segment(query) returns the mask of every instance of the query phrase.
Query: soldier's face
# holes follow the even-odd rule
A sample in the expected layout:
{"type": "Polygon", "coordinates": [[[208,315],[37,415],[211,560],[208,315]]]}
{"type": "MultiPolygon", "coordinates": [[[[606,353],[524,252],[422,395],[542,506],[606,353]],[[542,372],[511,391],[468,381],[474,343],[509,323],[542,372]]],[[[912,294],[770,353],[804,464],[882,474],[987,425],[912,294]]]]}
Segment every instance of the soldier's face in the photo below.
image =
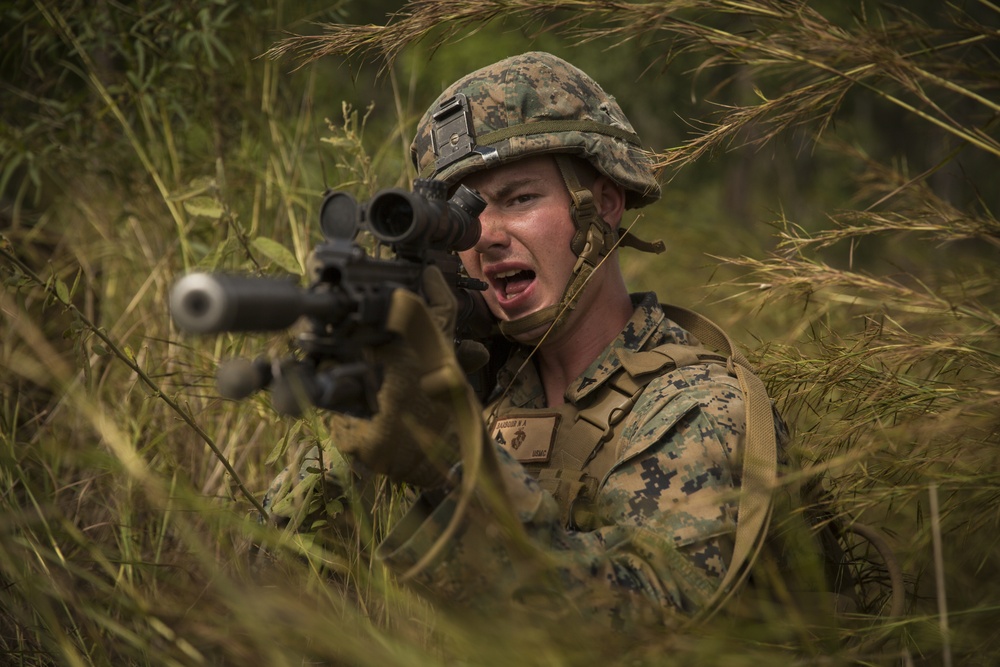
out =
{"type": "MultiPolygon", "coordinates": [[[[480,218],[483,233],[475,247],[460,254],[469,275],[486,281],[490,285],[484,296],[495,316],[504,321],[515,320],[560,302],[577,259],[569,247],[575,228],[570,216],[570,198],[554,160],[548,156],[535,156],[493,169],[472,174],[463,181],[467,186],[477,190],[488,203],[480,218]]],[[[529,338],[536,332],[529,332],[524,338],[529,338]]]]}

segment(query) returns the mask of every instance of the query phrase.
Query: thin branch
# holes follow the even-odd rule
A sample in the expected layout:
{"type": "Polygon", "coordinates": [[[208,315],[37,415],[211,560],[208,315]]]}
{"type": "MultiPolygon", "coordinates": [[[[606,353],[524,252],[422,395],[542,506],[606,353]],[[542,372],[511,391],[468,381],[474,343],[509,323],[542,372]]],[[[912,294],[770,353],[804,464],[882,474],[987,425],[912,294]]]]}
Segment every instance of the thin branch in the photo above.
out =
{"type": "Polygon", "coordinates": [[[205,442],[227,471],[240,491],[262,516],[266,516],[263,506],[245,486],[240,476],[214,441],[201,427],[190,413],[177,402],[166,394],[163,390],[138,364],[133,356],[125,352],[121,346],[77,308],[73,302],[63,298],[55,288],[42,278],[8,249],[12,245],[5,235],[0,235],[0,256],[15,266],[45,292],[73,314],[92,334],[98,337],[113,354],[133,372],[151,391],[153,395],[161,400],[175,413],[205,442]]]}

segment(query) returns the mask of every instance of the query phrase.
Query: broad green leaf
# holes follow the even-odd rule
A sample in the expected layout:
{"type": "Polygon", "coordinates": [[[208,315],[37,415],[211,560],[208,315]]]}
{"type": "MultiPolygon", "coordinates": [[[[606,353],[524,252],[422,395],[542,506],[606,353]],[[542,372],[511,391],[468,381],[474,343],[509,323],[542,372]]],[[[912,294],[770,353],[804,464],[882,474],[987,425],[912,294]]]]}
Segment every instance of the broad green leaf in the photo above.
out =
{"type": "Polygon", "coordinates": [[[328,516],[336,517],[343,513],[345,509],[343,502],[338,499],[328,501],[325,508],[328,516]]]}
{"type": "Polygon", "coordinates": [[[206,196],[196,196],[183,202],[184,208],[192,215],[206,217],[212,219],[217,219],[221,217],[224,211],[219,201],[212,197],[206,196]]]}
{"type": "Polygon", "coordinates": [[[56,293],[59,299],[64,303],[70,303],[70,297],[69,290],[67,286],[62,280],[57,278],[54,285],[56,293]]]}
{"type": "Polygon", "coordinates": [[[265,461],[265,465],[271,465],[286,453],[287,449],[287,440],[283,438],[279,440],[273,448],[272,448],[265,461]]]}
{"type": "Polygon", "coordinates": [[[292,252],[277,242],[271,239],[263,237],[257,237],[252,242],[253,247],[259,252],[290,273],[297,274],[302,273],[302,268],[292,252]]]}
{"type": "Polygon", "coordinates": [[[296,438],[301,429],[302,425],[302,421],[295,421],[283,437],[278,440],[278,441],[267,457],[265,464],[270,465],[284,455],[288,448],[290,442],[296,438]]]}

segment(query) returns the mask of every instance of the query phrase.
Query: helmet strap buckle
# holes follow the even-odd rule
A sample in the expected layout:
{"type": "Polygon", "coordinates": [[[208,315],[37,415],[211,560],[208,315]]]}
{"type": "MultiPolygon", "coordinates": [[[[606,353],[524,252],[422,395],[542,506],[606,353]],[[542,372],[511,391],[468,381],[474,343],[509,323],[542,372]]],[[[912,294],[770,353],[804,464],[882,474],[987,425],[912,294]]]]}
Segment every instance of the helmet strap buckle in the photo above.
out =
{"type": "Polygon", "coordinates": [[[594,201],[593,192],[581,184],[570,156],[556,154],[555,159],[571,198],[570,214],[577,231],[571,241],[571,249],[575,255],[594,266],[613,248],[617,240],[617,234],[601,216],[594,201]]]}

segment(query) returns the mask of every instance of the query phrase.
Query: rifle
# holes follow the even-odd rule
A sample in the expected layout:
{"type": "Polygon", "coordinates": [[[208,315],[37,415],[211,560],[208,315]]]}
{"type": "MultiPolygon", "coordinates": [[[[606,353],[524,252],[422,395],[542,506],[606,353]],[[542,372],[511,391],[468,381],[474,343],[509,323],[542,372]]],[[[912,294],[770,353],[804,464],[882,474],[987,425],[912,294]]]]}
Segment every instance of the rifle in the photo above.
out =
{"type": "Polygon", "coordinates": [[[270,389],[273,406],[281,413],[299,415],[304,404],[368,418],[378,409],[375,398],[381,381],[381,370],[365,360],[365,349],[388,342],[393,334],[385,329],[392,291],[402,288],[420,294],[423,269],[430,264],[438,266],[458,300],[456,340],[487,340],[493,332],[493,320],[480,293],[487,284],[467,277],[456,253],[474,246],[481,232],[478,216],[487,204],[476,192],[462,185],[447,201],[445,184],[438,181],[417,179],[412,192],[396,188],[379,191],[366,203],[359,204],[348,192],[327,191],[319,215],[324,241],[316,246],[307,265],[308,287],[300,287],[295,278],[273,278],[217,273],[190,273],[179,280],[170,291],[169,306],[173,321],[184,331],[202,334],[228,332],[271,332],[288,328],[304,317],[309,326],[297,336],[298,353],[281,360],[232,360],[220,366],[216,382],[221,396],[240,400],[261,389],[270,389]],[[356,239],[363,229],[393,251],[393,259],[373,258],[356,239]]]}

